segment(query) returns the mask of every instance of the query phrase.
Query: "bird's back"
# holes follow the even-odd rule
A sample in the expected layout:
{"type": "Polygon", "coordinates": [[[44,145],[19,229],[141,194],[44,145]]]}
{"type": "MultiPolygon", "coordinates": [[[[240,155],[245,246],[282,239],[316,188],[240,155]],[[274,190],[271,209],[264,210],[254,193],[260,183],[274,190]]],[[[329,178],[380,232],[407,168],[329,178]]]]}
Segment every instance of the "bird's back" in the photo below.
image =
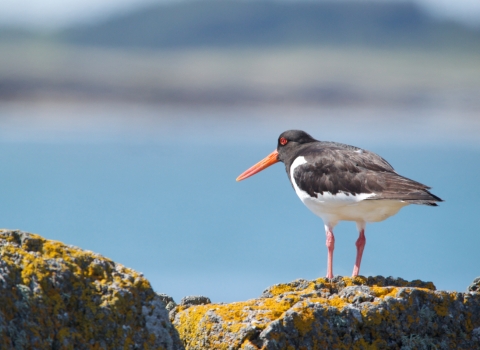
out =
{"type": "Polygon", "coordinates": [[[291,171],[291,181],[295,183],[300,190],[304,191],[312,198],[328,194],[334,196],[340,195],[365,198],[361,200],[392,200],[415,204],[435,205],[441,199],[429,192],[430,187],[400,175],[392,167],[386,160],[374,153],[357,147],[333,142],[315,142],[300,148],[296,155],[295,159],[301,159],[291,171]]]}

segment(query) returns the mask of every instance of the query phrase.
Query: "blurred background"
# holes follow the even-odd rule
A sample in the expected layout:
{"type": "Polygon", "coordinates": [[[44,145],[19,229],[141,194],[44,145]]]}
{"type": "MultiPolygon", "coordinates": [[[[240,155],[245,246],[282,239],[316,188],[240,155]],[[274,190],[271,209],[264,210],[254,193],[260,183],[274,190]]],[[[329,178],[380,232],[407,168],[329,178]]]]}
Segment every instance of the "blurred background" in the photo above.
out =
{"type": "MultiPolygon", "coordinates": [[[[170,0],[166,1],[20,0],[4,2],[0,16],[0,226],[37,233],[47,238],[92,250],[145,274],[157,292],[172,295],[177,302],[185,295],[205,295],[218,303],[256,298],[267,286],[300,278],[312,279],[326,275],[326,252],[323,222],[307,210],[293,192],[281,163],[239,184],[234,178],[275,149],[278,135],[288,129],[304,129],[317,139],[343,142],[374,151],[388,160],[399,173],[433,187],[432,192],[445,200],[438,208],[410,206],[386,221],[366,226],[367,242],[361,273],[434,281],[437,288],[462,291],[480,274],[479,186],[480,166],[480,4],[477,0],[353,1],[170,0]]],[[[337,225],[334,274],[350,276],[353,267],[357,234],[354,222],[337,225]]]]}

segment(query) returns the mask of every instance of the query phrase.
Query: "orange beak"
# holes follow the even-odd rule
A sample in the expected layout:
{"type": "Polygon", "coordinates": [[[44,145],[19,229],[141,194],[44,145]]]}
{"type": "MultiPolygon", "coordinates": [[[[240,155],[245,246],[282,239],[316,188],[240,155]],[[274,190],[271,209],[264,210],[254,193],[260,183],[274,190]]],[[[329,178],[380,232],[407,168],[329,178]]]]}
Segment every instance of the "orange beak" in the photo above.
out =
{"type": "Polygon", "coordinates": [[[252,176],[257,173],[278,162],[279,162],[278,158],[278,154],[277,149],[270,154],[262,160],[248,169],[239,176],[237,177],[236,181],[240,181],[252,176]]]}

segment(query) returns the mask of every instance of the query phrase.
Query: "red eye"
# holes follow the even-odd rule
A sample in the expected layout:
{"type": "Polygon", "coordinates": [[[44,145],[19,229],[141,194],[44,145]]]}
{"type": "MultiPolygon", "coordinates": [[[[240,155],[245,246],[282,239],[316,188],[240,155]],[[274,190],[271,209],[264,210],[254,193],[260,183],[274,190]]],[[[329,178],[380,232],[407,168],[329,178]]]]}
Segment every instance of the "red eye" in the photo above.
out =
{"type": "Polygon", "coordinates": [[[282,137],[281,137],[279,141],[281,145],[284,145],[288,143],[288,140],[286,138],[282,137]]]}

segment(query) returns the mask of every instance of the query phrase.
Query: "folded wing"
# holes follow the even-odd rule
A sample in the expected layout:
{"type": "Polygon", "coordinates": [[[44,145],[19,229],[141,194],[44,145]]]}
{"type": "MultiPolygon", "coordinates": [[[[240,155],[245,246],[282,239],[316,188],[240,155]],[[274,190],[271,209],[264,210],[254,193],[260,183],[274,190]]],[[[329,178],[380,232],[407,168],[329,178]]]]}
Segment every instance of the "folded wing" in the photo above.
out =
{"type": "Polygon", "coordinates": [[[429,192],[430,187],[415,181],[399,175],[387,161],[374,153],[354,147],[337,144],[331,144],[302,151],[307,162],[295,169],[294,175],[295,181],[299,187],[313,197],[320,193],[329,192],[334,195],[341,192],[353,196],[361,194],[375,194],[366,200],[396,200],[408,202],[414,204],[422,204],[436,206],[441,199],[429,192]]]}

